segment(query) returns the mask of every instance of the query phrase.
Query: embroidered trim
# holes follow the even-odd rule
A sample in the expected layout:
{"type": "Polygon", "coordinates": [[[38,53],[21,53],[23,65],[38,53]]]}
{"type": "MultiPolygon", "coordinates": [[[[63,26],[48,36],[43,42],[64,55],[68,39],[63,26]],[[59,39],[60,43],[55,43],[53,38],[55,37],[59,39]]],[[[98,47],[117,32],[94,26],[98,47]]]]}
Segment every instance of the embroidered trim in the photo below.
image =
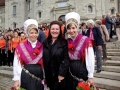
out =
{"type": "Polygon", "coordinates": [[[78,59],[78,57],[79,51],[82,46],[84,42],[87,37],[85,36],[83,36],[79,42],[79,43],[76,48],[75,51],[74,55],[73,53],[72,55],[69,51],[69,57],[74,60],[78,59]]]}
{"type": "Polygon", "coordinates": [[[38,56],[36,57],[38,58],[36,58],[28,64],[36,64],[42,57],[43,49],[38,56]]]}
{"type": "Polygon", "coordinates": [[[67,20],[67,24],[72,23],[70,22],[74,22],[77,26],[78,25],[78,21],[75,19],[73,18],[71,18],[67,20]]]}
{"type": "Polygon", "coordinates": [[[29,62],[33,60],[32,59],[25,47],[23,43],[21,43],[20,46],[22,50],[24,53],[24,54],[28,60],[29,62]]]}
{"type": "Polygon", "coordinates": [[[27,35],[29,31],[33,28],[37,28],[38,27],[34,24],[30,24],[27,28],[26,31],[27,35]]]}
{"type": "Polygon", "coordinates": [[[42,57],[42,52],[43,52],[42,50],[38,56],[36,56],[38,57],[33,60],[32,59],[30,55],[26,49],[23,43],[21,43],[20,46],[26,57],[29,61],[28,65],[29,64],[36,64],[42,57]]]}

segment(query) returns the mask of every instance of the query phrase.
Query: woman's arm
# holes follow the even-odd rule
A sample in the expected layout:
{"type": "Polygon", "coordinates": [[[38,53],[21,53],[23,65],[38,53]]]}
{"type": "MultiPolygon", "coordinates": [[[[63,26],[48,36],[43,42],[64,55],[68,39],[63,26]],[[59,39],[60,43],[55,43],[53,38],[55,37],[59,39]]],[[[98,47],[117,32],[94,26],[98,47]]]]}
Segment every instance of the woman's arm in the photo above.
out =
{"type": "Polygon", "coordinates": [[[63,48],[64,51],[63,56],[64,58],[60,66],[58,75],[61,76],[65,77],[68,69],[69,67],[69,60],[68,49],[68,45],[67,40],[65,40],[65,44],[63,48]]]}
{"type": "Polygon", "coordinates": [[[20,60],[18,58],[16,51],[15,52],[13,66],[13,75],[14,75],[13,79],[15,82],[15,84],[14,84],[17,88],[16,84],[17,86],[16,81],[18,84],[18,86],[20,86],[20,78],[22,69],[21,67],[20,60]],[[18,83],[18,82],[19,82],[19,83],[18,83]]]}
{"type": "Polygon", "coordinates": [[[93,77],[95,76],[93,76],[94,72],[95,61],[93,47],[92,48],[91,44],[90,42],[87,49],[86,47],[85,53],[86,51],[85,55],[86,54],[85,58],[86,56],[85,60],[86,58],[86,66],[88,73],[88,81],[92,86],[94,83],[93,77]]]}

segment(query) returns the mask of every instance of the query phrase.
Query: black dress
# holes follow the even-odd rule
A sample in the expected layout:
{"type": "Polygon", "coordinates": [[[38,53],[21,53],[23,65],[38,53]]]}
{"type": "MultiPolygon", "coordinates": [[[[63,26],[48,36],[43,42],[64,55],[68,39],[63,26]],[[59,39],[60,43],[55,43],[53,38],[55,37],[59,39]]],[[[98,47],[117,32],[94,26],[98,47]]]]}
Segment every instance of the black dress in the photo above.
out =
{"type": "Polygon", "coordinates": [[[28,64],[24,65],[24,68],[30,72],[32,74],[41,79],[41,80],[36,80],[38,79],[34,78],[27,73],[23,70],[22,69],[21,78],[21,88],[24,88],[26,90],[44,90],[44,87],[41,81],[42,80],[43,80],[43,71],[40,66],[41,65],[35,64],[28,64]]]}
{"type": "Polygon", "coordinates": [[[88,80],[88,77],[87,77],[88,76],[88,72],[86,68],[86,65],[85,62],[82,64],[82,60],[72,60],[70,61],[70,68],[69,68],[69,73],[67,78],[67,90],[76,90],[76,87],[77,87],[79,81],[75,78],[72,75],[76,76],[77,78],[82,79],[85,81],[88,80]],[[72,75],[71,75],[72,74],[72,75]]]}
{"type": "Polygon", "coordinates": [[[53,43],[52,45],[50,40],[50,42],[47,42],[47,39],[43,44],[44,48],[43,49],[43,60],[45,72],[46,81],[47,85],[50,89],[51,90],[67,90],[66,87],[66,78],[59,83],[58,81],[58,77],[59,75],[65,77],[66,77],[67,71],[68,71],[69,63],[68,51],[68,47],[67,47],[68,45],[66,40],[64,38],[61,42],[59,41],[55,41],[54,45],[53,43]]]}

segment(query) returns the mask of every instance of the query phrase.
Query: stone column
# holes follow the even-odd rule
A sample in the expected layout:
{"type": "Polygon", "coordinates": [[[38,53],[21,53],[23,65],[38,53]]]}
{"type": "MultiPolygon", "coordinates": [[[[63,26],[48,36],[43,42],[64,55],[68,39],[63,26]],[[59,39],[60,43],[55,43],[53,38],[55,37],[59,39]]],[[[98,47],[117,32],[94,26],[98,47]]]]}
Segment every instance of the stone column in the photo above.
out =
{"type": "Polygon", "coordinates": [[[118,0],[118,12],[120,12],[120,0],[118,0]]]}

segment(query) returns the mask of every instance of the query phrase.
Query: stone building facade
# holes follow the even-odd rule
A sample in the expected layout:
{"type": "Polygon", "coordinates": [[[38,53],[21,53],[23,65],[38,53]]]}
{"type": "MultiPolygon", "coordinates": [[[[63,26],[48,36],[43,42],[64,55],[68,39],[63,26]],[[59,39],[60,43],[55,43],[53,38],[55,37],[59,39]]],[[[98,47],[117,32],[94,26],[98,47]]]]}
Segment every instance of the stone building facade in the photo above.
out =
{"type": "Polygon", "coordinates": [[[4,30],[5,24],[5,0],[0,0],[0,30],[4,30]]]}
{"type": "Polygon", "coordinates": [[[69,12],[74,11],[79,13],[81,17],[81,21],[84,21],[88,19],[101,19],[101,16],[106,14],[109,13],[114,14],[119,11],[118,9],[120,8],[118,4],[120,4],[120,3],[117,2],[120,0],[5,0],[5,28],[9,28],[10,27],[14,28],[18,27],[19,28],[23,26],[23,23],[26,19],[31,18],[35,19],[40,23],[38,24],[44,23],[48,23],[52,21],[53,20],[64,19],[65,14],[69,12]]]}

